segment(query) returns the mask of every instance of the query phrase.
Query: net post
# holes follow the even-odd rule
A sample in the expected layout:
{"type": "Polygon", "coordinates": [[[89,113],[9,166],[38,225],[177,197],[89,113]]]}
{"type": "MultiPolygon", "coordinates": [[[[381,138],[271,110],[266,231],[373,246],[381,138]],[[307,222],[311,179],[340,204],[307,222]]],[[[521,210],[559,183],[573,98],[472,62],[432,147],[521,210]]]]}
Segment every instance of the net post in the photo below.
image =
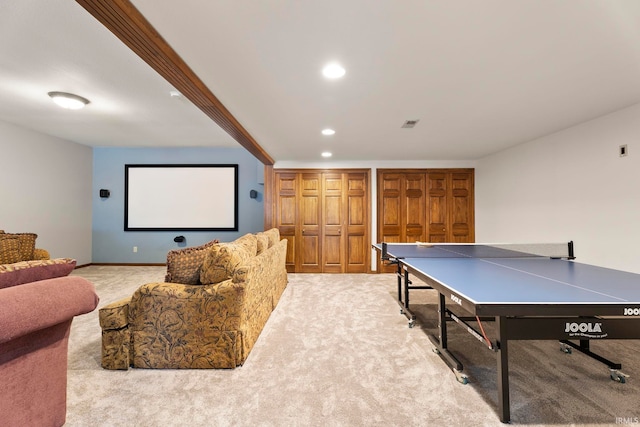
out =
{"type": "Polygon", "coordinates": [[[387,243],[383,242],[381,244],[381,259],[385,261],[389,260],[389,258],[387,250],[387,243]]]}
{"type": "Polygon", "coordinates": [[[573,241],[569,241],[568,244],[568,253],[569,259],[575,259],[574,250],[574,243],[573,241]]]}

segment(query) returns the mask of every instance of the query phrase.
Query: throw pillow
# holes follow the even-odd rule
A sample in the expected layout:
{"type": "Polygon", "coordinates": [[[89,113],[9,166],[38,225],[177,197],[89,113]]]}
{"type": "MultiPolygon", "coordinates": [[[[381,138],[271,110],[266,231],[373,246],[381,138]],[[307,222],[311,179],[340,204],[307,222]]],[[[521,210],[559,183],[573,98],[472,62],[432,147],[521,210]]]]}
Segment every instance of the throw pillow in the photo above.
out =
{"type": "Polygon", "coordinates": [[[279,229],[277,228],[273,228],[263,232],[268,236],[269,240],[269,247],[271,247],[276,244],[280,241],[280,236],[279,229]]]}
{"type": "Polygon", "coordinates": [[[218,283],[231,278],[236,268],[252,258],[256,255],[257,247],[257,241],[254,235],[249,234],[240,238],[233,242],[217,244],[212,247],[207,254],[201,268],[200,281],[203,284],[211,284],[218,283]]]}
{"type": "Polygon", "coordinates": [[[254,234],[248,233],[231,242],[237,245],[244,247],[248,251],[251,256],[255,256],[257,253],[257,239],[254,234]]]}
{"type": "Polygon", "coordinates": [[[257,248],[257,253],[255,254],[259,254],[263,252],[268,248],[269,248],[269,240],[268,236],[264,233],[260,232],[256,234],[257,248]]]}
{"type": "Polygon", "coordinates": [[[9,264],[21,261],[20,252],[19,253],[20,243],[18,238],[19,237],[5,234],[0,234],[0,264],[9,264]]]}
{"type": "Polygon", "coordinates": [[[200,283],[200,269],[205,258],[207,252],[214,244],[218,243],[218,240],[213,240],[205,244],[199,246],[169,251],[167,255],[167,272],[165,278],[165,282],[195,285],[200,283]]]}
{"type": "Polygon", "coordinates": [[[0,288],[4,288],[37,281],[66,276],[76,267],[76,259],[62,258],[50,260],[39,260],[23,261],[11,264],[0,265],[0,288]]]}

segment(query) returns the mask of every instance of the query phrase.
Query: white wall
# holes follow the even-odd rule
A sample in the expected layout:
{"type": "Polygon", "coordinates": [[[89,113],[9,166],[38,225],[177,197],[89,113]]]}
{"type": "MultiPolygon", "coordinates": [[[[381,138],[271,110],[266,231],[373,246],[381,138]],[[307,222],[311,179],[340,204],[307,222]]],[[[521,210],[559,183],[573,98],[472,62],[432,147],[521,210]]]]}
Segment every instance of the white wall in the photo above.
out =
{"type": "Polygon", "coordinates": [[[53,258],[67,257],[76,259],[78,265],[91,263],[92,244],[91,205],[92,165],[92,148],[28,130],[5,122],[0,121],[0,228],[8,232],[33,232],[39,235],[35,244],[40,248],[47,249],[53,258]]]}
{"type": "MultiPolygon", "coordinates": [[[[274,169],[303,169],[307,168],[320,169],[371,169],[370,195],[371,205],[371,238],[373,243],[377,243],[377,169],[446,168],[474,168],[476,163],[473,161],[379,161],[343,161],[345,162],[326,160],[328,161],[308,162],[303,162],[279,161],[274,165],[274,169]]],[[[371,264],[372,271],[376,271],[376,254],[372,249],[371,264]]]]}
{"type": "Polygon", "coordinates": [[[640,273],[640,258],[637,245],[640,235],[640,143],[640,104],[628,108],[481,159],[477,162],[475,175],[476,229],[476,240],[480,242],[550,242],[574,240],[576,249],[576,261],[640,273]],[[619,145],[627,144],[628,157],[618,157],[619,145]]]}

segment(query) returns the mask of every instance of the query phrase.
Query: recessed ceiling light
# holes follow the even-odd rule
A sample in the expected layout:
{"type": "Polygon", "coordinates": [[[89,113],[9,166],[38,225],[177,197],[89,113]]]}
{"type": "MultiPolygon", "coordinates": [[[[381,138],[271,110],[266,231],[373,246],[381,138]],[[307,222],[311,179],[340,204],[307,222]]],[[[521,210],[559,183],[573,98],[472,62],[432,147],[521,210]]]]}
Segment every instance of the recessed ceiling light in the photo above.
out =
{"type": "Polygon", "coordinates": [[[80,96],[68,93],[62,92],[57,92],[49,92],[48,94],[56,104],[64,108],[74,110],[83,108],[83,107],[91,102],[89,100],[80,96]]]}
{"type": "Polygon", "coordinates": [[[322,71],[323,74],[326,78],[333,79],[339,78],[345,75],[346,71],[342,66],[336,63],[332,63],[325,66],[322,71]]]}
{"type": "Polygon", "coordinates": [[[332,156],[332,153],[330,152],[322,152],[321,156],[322,154],[322,158],[323,157],[327,158],[332,156]]]}
{"type": "Polygon", "coordinates": [[[334,135],[335,133],[335,131],[333,129],[327,128],[321,131],[322,134],[327,136],[334,135]]]}
{"type": "Polygon", "coordinates": [[[181,97],[182,95],[179,91],[175,90],[172,90],[169,92],[171,97],[181,97]]]}

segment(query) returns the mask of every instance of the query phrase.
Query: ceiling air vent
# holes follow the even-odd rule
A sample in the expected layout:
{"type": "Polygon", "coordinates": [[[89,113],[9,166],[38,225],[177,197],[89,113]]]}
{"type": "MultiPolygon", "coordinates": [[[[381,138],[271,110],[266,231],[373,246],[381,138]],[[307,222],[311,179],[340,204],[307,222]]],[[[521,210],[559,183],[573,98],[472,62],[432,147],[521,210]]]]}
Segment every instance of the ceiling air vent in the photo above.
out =
{"type": "Polygon", "coordinates": [[[420,121],[417,119],[415,120],[406,120],[402,126],[400,127],[403,128],[410,128],[408,129],[415,127],[415,125],[420,121]]]}

